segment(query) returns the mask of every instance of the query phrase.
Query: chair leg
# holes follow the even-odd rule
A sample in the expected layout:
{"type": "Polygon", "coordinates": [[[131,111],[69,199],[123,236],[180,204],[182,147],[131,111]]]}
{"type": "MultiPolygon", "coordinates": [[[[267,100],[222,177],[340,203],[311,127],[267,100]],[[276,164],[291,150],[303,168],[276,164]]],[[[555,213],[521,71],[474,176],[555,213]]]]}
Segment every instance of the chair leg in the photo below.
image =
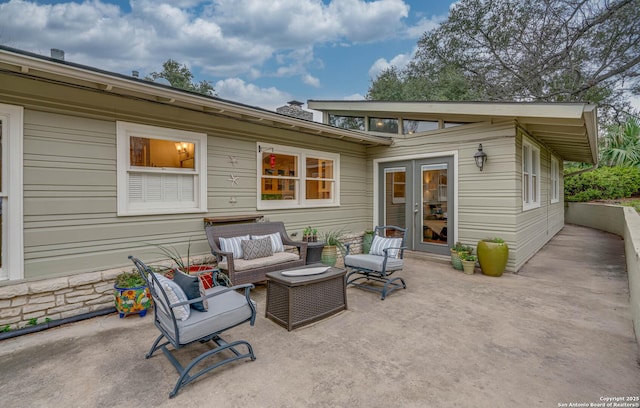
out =
{"type": "Polygon", "coordinates": [[[361,270],[352,270],[345,276],[346,284],[351,285],[367,290],[379,293],[381,294],[381,300],[385,299],[387,295],[397,289],[401,288],[406,289],[406,284],[402,277],[391,278],[385,277],[384,278],[370,272],[361,270]],[[360,280],[364,280],[382,283],[383,287],[357,282],[360,280]],[[353,277],[351,276],[357,274],[357,276],[353,277]]]}
{"type": "Polygon", "coordinates": [[[169,341],[164,342],[164,343],[159,345],[159,342],[163,339],[161,338],[165,338],[164,334],[160,334],[156,339],[151,347],[149,351],[145,356],[146,359],[149,359],[153,354],[157,350],[169,344],[169,341]]]}
{"type": "Polygon", "coordinates": [[[256,358],[252,347],[247,341],[241,340],[230,343],[226,343],[222,338],[216,336],[213,340],[217,347],[202,354],[195,358],[184,368],[182,366],[167,348],[163,345],[161,348],[167,358],[174,366],[180,375],[175,385],[174,389],[170,392],[169,397],[172,398],[178,393],[181,388],[210,371],[225,364],[244,358],[250,358],[251,361],[255,361],[256,358]],[[194,367],[203,360],[224,350],[228,350],[232,351],[234,355],[230,357],[204,368],[193,375],[188,374],[194,367]],[[242,345],[247,347],[247,353],[240,353],[235,347],[242,345]]]}
{"type": "Polygon", "coordinates": [[[385,299],[386,295],[397,289],[401,288],[406,289],[406,284],[404,280],[400,277],[395,277],[397,278],[387,280],[387,281],[384,285],[382,292],[382,296],[381,300],[385,299]],[[394,282],[398,280],[402,282],[402,284],[394,282]]]}

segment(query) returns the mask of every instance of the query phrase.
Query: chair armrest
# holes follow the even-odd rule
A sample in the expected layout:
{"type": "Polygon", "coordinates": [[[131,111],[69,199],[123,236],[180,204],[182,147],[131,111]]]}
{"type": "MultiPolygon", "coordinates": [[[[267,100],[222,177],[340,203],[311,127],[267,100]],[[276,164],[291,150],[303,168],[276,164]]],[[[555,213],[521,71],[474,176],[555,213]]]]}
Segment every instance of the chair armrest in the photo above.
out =
{"type": "Polygon", "coordinates": [[[401,246],[403,247],[391,247],[383,249],[384,254],[385,253],[384,257],[386,258],[390,256],[389,255],[388,251],[391,250],[395,250],[397,249],[399,254],[403,252],[400,251],[403,251],[408,248],[405,246],[401,246]]]}
{"type": "Polygon", "coordinates": [[[344,243],[345,247],[346,251],[345,250],[345,255],[344,255],[345,257],[349,255],[351,243],[344,243]]]}
{"type": "Polygon", "coordinates": [[[307,242],[297,241],[292,240],[287,234],[282,234],[281,232],[281,236],[283,244],[286,245],[294,246],[298,248],[300,257],[302,259],[306,259],[307,247],[307,242]]]}

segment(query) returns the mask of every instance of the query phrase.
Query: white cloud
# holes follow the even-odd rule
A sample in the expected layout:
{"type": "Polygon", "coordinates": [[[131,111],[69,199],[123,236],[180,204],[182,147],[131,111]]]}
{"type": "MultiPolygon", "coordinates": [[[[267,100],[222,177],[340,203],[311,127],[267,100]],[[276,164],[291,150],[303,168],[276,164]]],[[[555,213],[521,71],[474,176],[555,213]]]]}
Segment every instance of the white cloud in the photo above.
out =
{"type": "Polygon", "coordinates": [[[356,93],[351,95],[345,96],[344,95],[343,100],[365,100],[365,97],[362,95],[358,93],[356,93]]]}
{"type": "Polygon", "coordinates": [[[219,97],[237,102],[243,103],[275,111],[276,108],[284,105],[287,101],[292,99],[291,95],[274,87],[264,88],[260,88],[254,84],[248,83],[239,78],[229,78],[215,83],[214,87],[219,97]]]}
{"type": "Polygon", "coordinates": [[[317,78],[309,74],[306,74],[302,76],[302,81],[306,84],[316,88],[320,88],[320,80],[317,78]]]}
{"type": "Polygon", "coordinates": [[[401,70],[410,62],[412,58],[415,53],[415,49],[411,54],[399,54],[394,57],[389,61],[383,58],[380,58],[373,63],[369,70],[369,74],[370,78],[374,79],[384,70],[393,66],[401,70]]]}
{"type": "Polygon", "coordinates": [[[405,34],[407,38],[413,39],[417,39],[421,37],[425,32],[430,31],[438,26],[447,18],[446,14],[441,16],[435,16],[428,18],[422,17],[418,22],[418,23],[410,27],[407,27],[405,34]]]}

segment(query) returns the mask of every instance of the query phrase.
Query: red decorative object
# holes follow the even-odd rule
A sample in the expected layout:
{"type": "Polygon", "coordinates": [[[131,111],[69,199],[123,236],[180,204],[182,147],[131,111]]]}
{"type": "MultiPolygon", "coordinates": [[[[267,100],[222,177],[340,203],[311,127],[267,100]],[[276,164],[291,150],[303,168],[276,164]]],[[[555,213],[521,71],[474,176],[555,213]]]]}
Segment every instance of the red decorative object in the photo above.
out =
{"type": "Polygon", "coordinates": [[[203,284],[204,289],[209,289],[213,287],[213,269],[211,266],[203,265],[195,265],[193,266],[189,266],[188,271],[189,275],[197,275],[203,284]]]}
{"type": "Polygon", "coordinates": [[[272,170],[275,169],[276,159],[275,155],[272,153],[270,156],[270,165],[272,170]]]}

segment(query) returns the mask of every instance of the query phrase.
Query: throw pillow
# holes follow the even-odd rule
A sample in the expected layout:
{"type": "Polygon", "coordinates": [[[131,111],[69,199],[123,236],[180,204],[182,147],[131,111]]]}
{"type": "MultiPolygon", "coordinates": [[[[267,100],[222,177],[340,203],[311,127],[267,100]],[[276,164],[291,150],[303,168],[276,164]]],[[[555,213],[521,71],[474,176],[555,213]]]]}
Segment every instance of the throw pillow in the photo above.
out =
{"type": "MultiPolygon", "coordinates": [[[[370,250],[370,254],[374,255],[385,256],[384,249],[393,248],[399,248],[402,244],[402,238],[386,238],[376,235],[373,240],[370,250]]],[[[399,249],[392,249],[388,251],[389,257],[397,258],[399,254],[399,249]]]]}
{"type": "Polygon", "coordinates": [[[272,242],[271,237],[266,237],[266,238],[244,241],[241,243],[244,255],[244,259],[248,260],[266,257],[273,255],[272,242]]]}
{"type": "MultiPolygon", "coordinates": [[[[172,304],[188,300],[187,296],[177,283],[159,274],[155,273],[154,274],[167,296],[169,303],[172,304]]],[[[189,305],[173,306],[173,311],[176,318],[177,319],[184,321],[188,319],[190,315],[190,310],[189,305]]],[[[164,296],[160,293],[158,293],[161,302],[165,302],[164,296]]],[[[171,305],[165,305],[167,308],[171,305]]]]}
{"type": "Polygon", "coordinates": [[[284,252],[284,246],[279,232],[274,233],[266,235],[252,235],[251,238],[253,240],[260,239],[268,237],[270,237],[271,240],[273,253],[282,252],[284,252]]]}
{"type": "MultiPolygon", "coordinates": [[[[174,281],[179,285],[186,295],[189,300],[200,298],[204,295],[204,288],[200,279],[196,276],[190,276],[179,270],[176,270],[174,274],[174,281]]],[[[203,312],[207,311],[208,305],[206,299],[193,303],[190,306],[196,310],[203,312]]]]}
{"type": "Polygon", "coordinates": [[[243,253],[241,243],[244,240],[250,240],[250,235],[243,235],[245,236],[240,236],[229,238],[219,238],[221,250],[225,252],[232,252],[234,259],[240,259],[243,257],[243,253]]]}

